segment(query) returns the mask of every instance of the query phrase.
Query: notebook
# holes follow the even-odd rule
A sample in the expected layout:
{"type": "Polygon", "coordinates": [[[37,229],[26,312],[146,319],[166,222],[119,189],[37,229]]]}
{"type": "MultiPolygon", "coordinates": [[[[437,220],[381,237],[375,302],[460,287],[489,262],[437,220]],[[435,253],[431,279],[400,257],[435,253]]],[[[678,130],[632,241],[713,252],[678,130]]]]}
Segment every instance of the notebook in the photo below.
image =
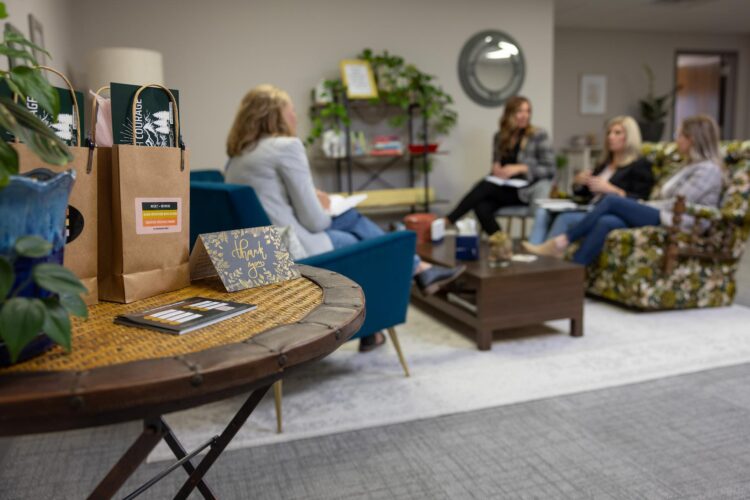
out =
{"type": "Polygon", "coordinates": [[[218,301],[200,297],[193,297],[182,301],[131,314],[118,315],[114,320],[115,324],[151,329],[172,334],[179,335],[199,329],[256,309],[258,305],[224,301],[218,301]]]}

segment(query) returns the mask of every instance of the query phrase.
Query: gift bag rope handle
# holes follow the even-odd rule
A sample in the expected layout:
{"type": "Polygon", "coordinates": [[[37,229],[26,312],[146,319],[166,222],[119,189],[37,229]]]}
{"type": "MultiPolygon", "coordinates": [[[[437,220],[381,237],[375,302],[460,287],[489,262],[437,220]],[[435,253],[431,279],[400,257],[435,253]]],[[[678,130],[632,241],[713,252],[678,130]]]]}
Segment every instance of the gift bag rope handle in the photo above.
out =
{"type": "Polygon", "coordinates": [[[135,92],[132,103],[131,119],[132,131],[132,144],[136,146],[136,106],[135,106],[141,93],[148,88],[157,88],[163,90],[168,96],[173,106],[174,112],[174,117],[175,139],[181,151],[180,158],[180,170],[184,172],[184,144],[180,135],[180,130],[179,109],[175,97],[169,89],[159,84],[148,84],[142,86],[135,92]]]}
{"type": "MultiPolygon", "coordinates": [[[[68,78],[60,72],[50,67],[44,66],[37,66],[34,68],[38,69],[48,71],[57,75],[65,82],[70,92],[72,99],[74,115],[74,120],[79,121],[80,117],[78,103],[74,88],[68,78]]],[[[81,146],[81,138],[80,123],[78,123],[76,140],[76,146],[81,146]]],[[[14,93],[14,101],[17,102],[19,95],[14,93]]],[[[19,143],[18,137],[15,137],[14,142],[19,143]]]]}

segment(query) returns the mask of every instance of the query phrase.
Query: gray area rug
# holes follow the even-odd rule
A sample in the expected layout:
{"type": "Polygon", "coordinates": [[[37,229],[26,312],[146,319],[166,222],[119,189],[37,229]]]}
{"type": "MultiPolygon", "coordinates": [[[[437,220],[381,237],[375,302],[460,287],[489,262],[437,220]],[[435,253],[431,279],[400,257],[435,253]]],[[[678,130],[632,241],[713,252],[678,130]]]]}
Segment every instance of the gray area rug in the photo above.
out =
{"type": "MultiPolygon", "coordinates": [[[[739,306],[711,309],[641,313],[587,299],[584,319],[585,337],[573,338],[568,335],[568,320],[558,321],[498,333],[491,352],[479,352],[474,343],[457,332],[452,326],[436,319],[428,312],[411,306],[407,323],[397,329],[412,375],[404,378],[392,345],[364,354],[356,354],[357,342],[350,342],[322,361],[310,365],[284,381],[284,434],[276,434],[276,423],[272,397],[266,397],[250,421],[245,425],[230,446],[235,449],[379,426],[655,379],[750,361],[750,308],[739,306]]],[[[178,435],[187,436],[185,447],[192,449],[219,433],[245,398],[235,398],[167,416],[167,420],[178,435]]],[[[152,454],[151,460],[161,460],[173,456],[164,444],[152,454]]]]}
{"type": "MultiPolygon", "coordinates": [[[[465,413],[227,452],[215,465],[207,478],[219,499],[455,499],[472,498],[625,499],[750,499],[750,365],[744,364],[689,375],[465,413]]],[[[0,499],[84,498],[137,433],[138,425],[128,424],[91,430],[0,440],[0,499]]],[[[185,477],[178,471],[141,497],[152,499],[171,498],[185,477]]],[[[164,463],[144,465],[121,491],[122,496],[157,472],[164,463]]]]}

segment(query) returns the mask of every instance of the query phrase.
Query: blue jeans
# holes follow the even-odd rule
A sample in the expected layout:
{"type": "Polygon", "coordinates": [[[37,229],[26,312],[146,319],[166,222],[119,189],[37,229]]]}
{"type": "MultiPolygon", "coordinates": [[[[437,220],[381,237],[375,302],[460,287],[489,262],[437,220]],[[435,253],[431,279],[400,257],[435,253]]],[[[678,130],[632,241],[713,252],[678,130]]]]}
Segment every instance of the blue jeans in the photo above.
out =
{"type": "Polygon", "coordinates": [[[565,233],[570,243],[585,238],[580,247],[573,257],[573,261],[587,266],[596,259],[602,250],[606,238],[610,231],[621,228],[629,228],[660,225],[660,212],[655,208],[639,203],[633,199],[607,195],[574,227],[565,233]]]}
{"type": "MultiPolygon", "coordinates": [[[[356,209],[350,209],[338,216],[333,218],[330,226],[325,231],[332,243],[334,249],[337,249],[353,245],[360,241],[375,238],[385,234],[385,231],[369,219],[361,214],[356,209]]],[[[419,256],[414,256],[413,274],[415,273],[420,261],[419,256]]]]}
{"type": "Polygon", "coordinates": [[[538,245],[549,239],[564,233],[582,220],[585,216],[587,212],[579,211],[562,212],[555,214],[543,208],[538,207],[535,213],[535,217],[532,232],[529,238],[529,242],[533,244],[538,245]]]}

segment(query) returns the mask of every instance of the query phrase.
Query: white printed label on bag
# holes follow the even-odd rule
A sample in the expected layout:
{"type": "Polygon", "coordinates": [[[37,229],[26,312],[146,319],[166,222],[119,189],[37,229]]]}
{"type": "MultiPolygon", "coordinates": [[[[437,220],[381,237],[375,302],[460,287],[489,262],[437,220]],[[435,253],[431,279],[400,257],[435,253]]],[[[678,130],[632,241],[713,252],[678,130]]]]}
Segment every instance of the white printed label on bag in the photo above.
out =
{"type": "Polygon", "coordinates": [[[182,229],[182,202],[181,198],[135,198],[135,206],[136,234],[143,234],[179,233],[182,229]]]}

